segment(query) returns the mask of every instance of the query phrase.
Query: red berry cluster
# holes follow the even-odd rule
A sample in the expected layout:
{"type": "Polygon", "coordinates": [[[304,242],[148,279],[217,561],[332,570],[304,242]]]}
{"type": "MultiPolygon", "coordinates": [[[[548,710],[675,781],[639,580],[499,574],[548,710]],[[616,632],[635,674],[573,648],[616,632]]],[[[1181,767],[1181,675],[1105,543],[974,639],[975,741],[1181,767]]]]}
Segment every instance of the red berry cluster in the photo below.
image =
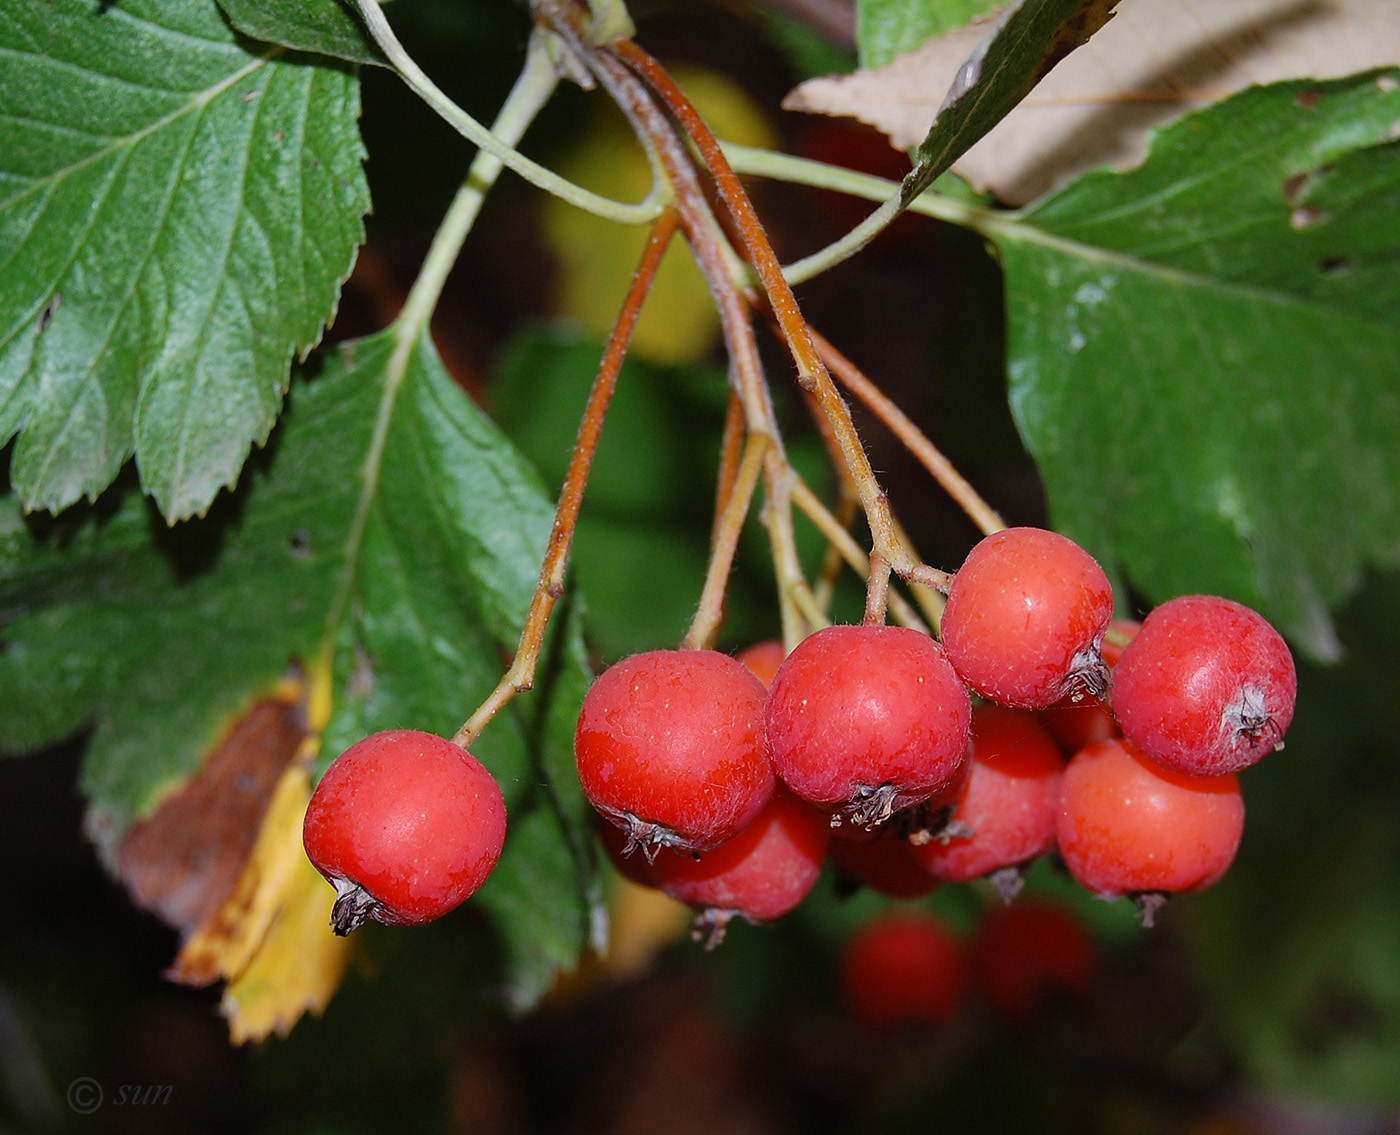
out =
{"type": "Polygon", "coordinates": [[[1226,599],[1193,595],[1163,603],[1141,623],[1114,623],[1111,585],[1095,559],[1065,536],[1039,529],[1014,527],[982,539],[953,578],[941,627],[941,643],[917,630],[879,625],[831,626],[810,635],[784,658],[770,645],[739,660],[711,650],[662,650],[632,656],[603,673],[585,698],[575,740],[577,767],[586,797],[623,834],[616,849],[625,859],[640,851],[648,866],[632,873],[697,907],[712,931],[736,915],[762,921],[791,909],[806,896],[828,856],[844,876],[900,898],[925,893],[941,883],[989,877],[1009,898],[1030,861],[1056,851],[1077,881],[1102,897],[1133,896],[1149,919],[1164,895],[1202,889],[1219,879],[1233,859],[1242,833],[1243,806],[1236,774],[1282,744],[1296,697],[1296,675],[1287,645],[1258,613],[1226,599]]]}
{"type": "Polygon", "coordinates": [[[1089,929],[1065,907],[1043,899],[1027,899],[1012,905],[989,908],[966,941],[934,915],[916,908],[891,911],[868,921],[843,943],[839,961],[839,988],[846,1011],[870,1033],[948,1027],[972,1001],[979,1000],[999,1019],[1013,1026],[1024,1025],[1054,1003],[1088,995],[1098,978],[1099,954],[1089,929]]]}

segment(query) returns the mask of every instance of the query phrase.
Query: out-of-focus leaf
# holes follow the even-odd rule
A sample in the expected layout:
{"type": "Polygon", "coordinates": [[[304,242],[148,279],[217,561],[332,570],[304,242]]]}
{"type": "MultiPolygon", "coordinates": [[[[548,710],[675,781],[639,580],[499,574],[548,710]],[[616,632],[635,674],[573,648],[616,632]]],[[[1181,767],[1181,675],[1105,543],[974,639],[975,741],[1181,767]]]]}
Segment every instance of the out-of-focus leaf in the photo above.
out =
{"type": "MultiPolygon", "coordinates": [[[[928,40],[968,24],[1000,6],[1002,0],[871,0],[857,0],[857,34],[860,66],[866,69],[881,68],[897,56],[918,48],[928,40]]],[[[925,128],[932,113],[932,105],[924,121],[925,128]]]]}
{"type": "Polygon", "coordinates": [[[1256,89],[1162,131],[1145,166],[1128,174],[1093,172],[995,231],[1007,281],[1011,399],[1018,426],[1043,475],[1055,523],[1093,549],[1153,601],[1187,591],[1229,594],[1264,610],[1308,654],[1329,658],[1338,652],[1327,611],[1353,589],[1364,564],[1393,564],[1400,556],[1400,275],[1400,150],[1392,129],[1400,114],[1400,76],[1387,71],[1326,84],[1291,83],[1256,89]]]}
{"type": "MultiPolygon", "coordinates": [[[[426,339],[414,345],[402,370],[390,365],[393,332],[345,345],[294,391],[284,423],[235,493],[219,501],[208,517],[166,530],[147,501],[129,487],[56,517],[21,517],[18,499],[6,498],[0,543],[0,742],[35,745],[81,723],[94,723],[83,779],[92,833],[109,862],[134,826],[190,786],[231,726],[292,667],[332,674],[331,706],[311,714],[313,738],[324,720],[319,767],[370,730],[410,726],[449,735],[496,684],[519,634],[551,523],[553,508],[532,471],[452,381],[426,339]]],[[[501,712],[472,749],[502,784],[512,828],[500,867],[473,901],[490,909],[513,962],[501,983],[515,1004],[527,1004],[598,935],[598,903],[584,803],[572,772],[571,725],[588,678],[577,629],[565,613],[542,663],[538,689],[501,712]]],[[[266,925],[269,898],[299,892],[281,871],[251,893],[266,925]]],[[[262,1002],[268,1020],[281,1021],[286,999],[262,1002]]],[[[255,956],[243,968],[267,974],[278,967],[255,956]]],[[[333,892],[323,885],[319,895],[327,925],[333,892]]],[[[233,951],[237,934],[219,937],[233,951]]]]}
{"type": "MultiPolygon", "coordinates": [[[[555,197],[544,203],[545,236],[559,261],[557,314],[577,324],[586,334],[601,337],[610,331],[648,236],[645,228],[625,228],[582,211],[555,197]]],[[[685,242],[677,240],[668,249],[635,329],[630,354],[659,363],[698,361],[712,349],[719,335],[719,322],[707,286],[685,242]]],[[[561,174],[599,193],[625,200],[640,199],[651,185],[652,169],[624,120],[610,107],[583,127],[559,166],[561,174]]],[[[763,148],[774,144],[774,133],[761,110],[740,87],[714,70],[680,66],[673,74],[719,137],[763,148]]]]}
{"type": "Polygon", "coordinates": [[[281,45],[299,51],[326,55],[355,63],[388,65],[383,55],[349,5],[338,0],[219,0],[219,5],[231,24],[241,33],[264,43],[281,45]]]}
{"type": "Polygon", "coordinates": [[[1394,643],[1400,632],[1400,579],[1393,574],[1374,578],[1338,618],[1348,657],[1342,667],[1301,666],[1298,709],[1285,749],[1241,778],[1249,814],[1240,856],[1220,886],[1181,905],[1180,915],[1220,1024],[1241,1056],[1250,1083],[1294,1097],[1400,1105],[1400,967],[1400,830],[1395,821],[1400,779],[1392,741],[1400,727],[1400,704],[1392,694],[1400,675],[1394,643]]]}
{"type": "MultiPolygon", "coordinates": [[[[1109,20],[1117,0],[1020,0],[1003,11],[991,25],[974,24],[958,33],[949,53],[961,59],[943,89],[947,92],[930,116],[918,111],[914,131],[902,134],[900,141],[907,146],[919,137],[915,167],[905,179],[901,194],[906,203],[921,193],[1013,109],[1046,74],[1109,20]]],[[[910,59],[888,63],[885,70],[807,81],[783,100],[786,108],[854,115],[856,106],[901,107],[912,77],[920,82],[928,66],[920,58],[910,59]]]]}
{"type": "Polygon", "coordinates": [[[0,1],[0,251],[0,439],[19,434],[11,457],[11,481],[26,509],[57,510],[103,491],[134,452],[143,486],[170,521],[203,513],[219,490],[235,481],[252,445],[264,443],[282,406],[290,360],[317,342],[353,260],[368,203],[357,124],[358,84],[348,71],[288,60],[282,47],[255,53],[239,41],[211,0],[101,4],[96,0],[0,1]]]}

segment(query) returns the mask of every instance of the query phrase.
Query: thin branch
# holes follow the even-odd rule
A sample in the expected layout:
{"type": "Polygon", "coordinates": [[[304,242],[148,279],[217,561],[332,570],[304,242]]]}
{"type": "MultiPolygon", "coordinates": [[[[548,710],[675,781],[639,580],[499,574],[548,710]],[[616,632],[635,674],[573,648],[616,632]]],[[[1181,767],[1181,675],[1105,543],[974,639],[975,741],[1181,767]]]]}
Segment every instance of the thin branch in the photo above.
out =
{"type": "Polygon", "coordinates": [[[814,329],[812,333],[818,349],[832,374],[853,394],[860,399],[920,462],[986,536],[1006,527],[1004,521],[922,431],[850,360],[814,329]]]}
{"type": "Polygon", "coordinates": [[[711,130],[665,69],[636,43],[623,40],[607,47],[652,89],[689,134],[711,174],[759,278],[797,369],[799,385],[811,391],[836,432],[843,460],[858,489],[862,506],[868,519],[876,552],[904,579],[928,584],[946,575],[918,561],[900,539],[889,510],[888,502],[860,441],[848,408],[826,369],[777,258],[743,186],[729,164],[711,130]]]}
{"type": "Polygon", "coordinates": [[[518,139],[508,141],[484,126],[459,106],[423,72],[395,35],[377,0],[355,0],[373,38],[406,84],[453,128],[503,165],[534,185],[586,211],[621,224],[645,224],[654,220],[664,206],[664,182],[657,178],[647,197],[638,203],[628,204],[603,197],[575,184],[524,156],[514,147],[518,139]]]}
{"type": "Polygon", "coordinates": [[[531,688],[550,613],[563,591],[565,570],[581,504],[606,412],[641,309],[665,252],[680,221],[675,209],[667,209],[657,218],[603,354],[585,410],[561,492],[541,572],[512,664],[490,695],[455,734],[452,741],[464,747],[472,743],[499,710],[517,694],[531,688]]]}

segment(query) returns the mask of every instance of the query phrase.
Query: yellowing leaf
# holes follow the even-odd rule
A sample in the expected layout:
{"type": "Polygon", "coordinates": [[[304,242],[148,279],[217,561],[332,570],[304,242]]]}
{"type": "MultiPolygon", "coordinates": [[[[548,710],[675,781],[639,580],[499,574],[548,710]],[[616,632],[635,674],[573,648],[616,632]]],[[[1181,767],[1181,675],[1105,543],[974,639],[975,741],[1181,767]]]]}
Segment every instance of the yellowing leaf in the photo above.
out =
{"type": "MultiPolygon", "coordinates": [[[[1394,2],[1385,0],[1123,0],[1106,26],[1055,68],[1018,107],[952,167],[976,186],[1014,205],[1029,201],[1086,169],[1107,163],[1123,167],[1136,164],[1145,153],[1149,129],[1249,86],[1291,78],[1333,78],[1400,61],[1400,22],[1394,2]]],[[[875,70],[811,80],[798,87],[783,104],[788,108],[855,117],[887,133],[895,147],[906,148],[919,144],[959,71],[994,25],[990,18],[937,38],[875,70]]]]}
{"type": "Polygon", "coordinates": [[[244,970],[228,985],[221,1003],[234,1043],[260,1040],[274,1032],[284,1036],[304,1012],[320,1013],[338,988],[348,966],[352,948],[350,940],[336,936],[329,928],[329,911],[334,894],[317,871],[304,857],[286,881],[280,904],[262,942],[244,970]]]}
{"type": "MultiPolygon", "coordinates": [[[[611,329],[646,241],[645,229],[626,230],[551,197],[545,206],[544,223],[549,242],[559,261],[556,310],[586,333],[602,338],[611,329]]],[[[715,341],[719,323],[705,283],[685,243],[676,240],[666,254],[633,336],[631,351],[663,365],[693,361],[706,355],[715,341]]],[[[645,156],[622,118],[610,107],[583,130],[570,154],[560,164],[560,172],[581,185],[619,199],[636,200],[647,193],[653,175],[645,156]]],[[[678,66],[672,73],[716,133],[726,140],[762,147],[772,147],[775,135],[757,106],[732,82],[715,72],[678,66]]]]}

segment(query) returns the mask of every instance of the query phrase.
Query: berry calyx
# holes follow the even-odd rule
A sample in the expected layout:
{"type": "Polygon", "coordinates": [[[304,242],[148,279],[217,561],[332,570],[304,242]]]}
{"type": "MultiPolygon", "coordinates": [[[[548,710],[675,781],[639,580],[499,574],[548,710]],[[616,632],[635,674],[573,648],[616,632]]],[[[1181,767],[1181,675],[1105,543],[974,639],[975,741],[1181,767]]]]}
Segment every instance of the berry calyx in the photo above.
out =
{"type": "Polygon", "coordinates": [[[795,908],[811,891],[820,874],[831,832],[825,815],[779,786],[754,821],[726,843],[700,854],[687,854],[664,848],[656,857],[650,870],[654,884],[674,899],[687,903],[699,912],[692,931],[711,950],[721,943],[729,922],[738,917],[757,923],[775,919],[795,908]]]}
{"type": "Polygon", "coordinates": [[[766,711],[766,726],[773,766],[781,779],[800,797],[833,811],[833,824],[846,820],[869,829],[884,823],[894,812],[929,799],[960,775],[966,756],[971,708],[968,693],[937,643],[928,635],[903,627],[837,625],[814,632],[790,653],[773,680],[766,711]]]}
{"type": "Polygon", "coordinates": [[[1192,775],[1216,775],[1245,769],[1283,745],[1283,737],[1292,719],[1298,687],[1292,654],[1281,636],[1264,618],[1243,604],[1214,596],[1183,596],[1168,601],[1151,612],[1115,667],[1113,708],[1125,736],[1143,753],[1166,768],[1192,775]]]}
{"type": "Polygon", "coordinates": [[[962,944],[944,924],[930,915],[911,910],[887,914],[864,925],[844,946],[840,961],[840,983],[844,1003],[856,1020],[870,1032],[884,1033],[908,1026],[947,1026],[958,1016],[967,990],[967,967],[962,944]]]}
{"type": "Polygon", "coordinates": [[[330,766],[313,793],[303,821],[303,841],[307,857],[337,890],[331,925],[343,937],[368,919],[387,924],[419,924],[441,917],[476,891],[493,869],[505,844],[506,810],[500,787],[490,773],[465,750],[440,736],[412,730],[391,730],[371,735],[344,752],[330,766]]]}
{"type": "Polygon", "coordinates": [[[1037,528],[1004,528],[977,543],[954,576],[940,628],[942,642],[957,673],[977,692],[998,703],[1024,709],[1044,709],[1064,697],[1102,696],[1108,688],[1108,673],[1100,647],[1112,617],[1113,599],[1110,582],[1097,561],[1077,544],[1056,532],[1037,528]]]}
{"type": "Polygon", "coordinates": [[[1057,836],[1058,849],[1069,872],[1085,888],[1104,897],[1132,896],[1143,899],[1144,921],[1150,925],[1152,907],[1163,895],[1203,890],[1221,879],[1233,861],[1243,833],[1244,806],[1236,774],[1190,776],[1164,769],[1140,753],[1124,738],[1099,742],[1080,751],[1070,760],[1061,776],[1057,836]]]}
{"type": "Polygon", "coordinates": [[[775,782],[763,730],[764,685],[749,669],[729,655],[709,650],[659,650],[634,655],[605,670],[585,695],[575,734],[575,759],[584,794],[601,814],[626,832],[628,854],[639,847],[650,858],[663,846],[692,852],[717,847],[752,822],[770,796],[775,782]]]}

